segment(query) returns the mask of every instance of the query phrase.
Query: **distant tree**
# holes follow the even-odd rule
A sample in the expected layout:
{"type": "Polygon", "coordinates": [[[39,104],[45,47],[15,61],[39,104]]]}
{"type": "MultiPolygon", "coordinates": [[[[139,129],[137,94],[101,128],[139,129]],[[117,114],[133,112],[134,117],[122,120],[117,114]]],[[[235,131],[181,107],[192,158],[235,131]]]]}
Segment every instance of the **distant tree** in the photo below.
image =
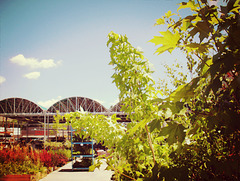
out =
{"type": "Polygon", "coordinates": [[[57,137],[58,139],[58,134],[60,130],[65,130],[67,129],[65,124],[61,123],[60,124],[60,120],[64,119],[62,118],[64,117],[60,115],[58,111],[57,113],[54,117],[54,120],[52,125],[52,129],[55,131],[56,141],[56,142],[58,141],[57,137]]]}

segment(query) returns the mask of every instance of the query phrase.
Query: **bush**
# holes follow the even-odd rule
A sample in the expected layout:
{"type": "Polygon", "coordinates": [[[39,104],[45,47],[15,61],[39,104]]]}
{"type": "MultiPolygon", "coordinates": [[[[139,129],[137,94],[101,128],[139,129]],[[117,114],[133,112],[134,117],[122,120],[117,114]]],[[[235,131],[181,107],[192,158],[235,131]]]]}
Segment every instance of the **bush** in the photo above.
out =
{"type": "Polygon", "coordinates": [[[35,174],[40,171],[42,166],[43,166],[39,158],[39,154],[31,148],[27,147],[23,147],[21,148],[18,144],[16,147],[12,146],[8,148],[6,148],[0,147],[0,176],[12,174],[35,174]]]}
{"type": "Polygon", "coordinates": [[[46,150],[42,150],[39,154],[40,156],[40,160],[44,165],[46,167],[53,167],[54,166],[52,158],[53,157],[51,153],[47,152],[46,150]]]}
{"type": "MultiPolygon", "coordinates": [[[[69,159],[66,155],[64,151],[64,150],[59,150],[57,151],[52,151],[50,152],[52,156],[52,162],[54,165],[55,166],[60,167],[66,164],[69,159]]],[[[71,152],[70,150],[69,150],[65,150],[67,151],[69,151],[71,155],[71,152]]]]}
{"type": "Polygon", "coordinates": [[[6,148],[0,147],[0,176],[8,175],[13,174],[35,174],[43,170],[43,167],[58,167],[62,166],[67,163],[67,162],[71,156],[71,151],[69,150],[60,149],[47,151],[47,150],[36,151],[34,150],[30,147],[21,147],[18,145],[14,146],[13,146],[6,148]]]}
{"type": "Polygon", "coordinates": [[[67,157],[63,159],[69,160],[71,157],[71,150],[68,148],[71,148],[71,142],[67,140],[65,143],[57,142],[47,142],[43,145],[45,145],[47,150],[48,150],[52,153],[61,155],[65,157],[67,157]]]}

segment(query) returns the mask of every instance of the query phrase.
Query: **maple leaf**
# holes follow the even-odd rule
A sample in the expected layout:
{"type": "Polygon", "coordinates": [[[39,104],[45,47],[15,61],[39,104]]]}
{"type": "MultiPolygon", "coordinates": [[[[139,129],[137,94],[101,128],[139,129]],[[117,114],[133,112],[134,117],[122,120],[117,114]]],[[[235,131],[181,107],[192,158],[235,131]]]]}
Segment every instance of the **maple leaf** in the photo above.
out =
{"type": "Polygon", "coordinates": [[[169,135],[168,137],[168,141],[169,145],[173,145],[171,144],[178,142],[178,140],[181,144],[184,141],[186,134],[184,131],[185,127],[181,124],[180,124],[169,122],[167,127],[165,127],[161,130],[160,134],[161,136],[165,136],[169,135]]]}
{"type": "Polygon", "coordinates": [[[159,32],[162,36],[154,36],[153,40],[148,41],[154,43],[156,45],[163,45],[159,47],[155,53],[161,54],[162,53],[166,51],[172,52],[174,48],[176,48],[178,42],[180,38],[180,34],[177,32],[173,34],[173,33],[168,30],[167,31],[159,32]]]}

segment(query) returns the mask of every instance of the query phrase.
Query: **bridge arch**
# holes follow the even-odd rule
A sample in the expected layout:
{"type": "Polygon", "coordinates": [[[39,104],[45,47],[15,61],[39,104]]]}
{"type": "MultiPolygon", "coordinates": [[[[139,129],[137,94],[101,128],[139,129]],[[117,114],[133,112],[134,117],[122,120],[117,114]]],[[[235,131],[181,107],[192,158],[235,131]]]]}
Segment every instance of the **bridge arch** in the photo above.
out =
{"type": "Polygon", "coordinates": [[[108,112],[108,109],[107,109],[102,105],[98,102],[89,98],[83,97],[70,97],[61,100],[53,104],[48,110],[48,112],[52,113],[56,113],[58,111],[61,113],[80,111],[82,107],[82,109],[87,112],[95,113],[108,112]]]}
{"type": "Polygon", "coordinates": [[[43,111],[43,109],[39,106],[33,102],[26,99],[20,98],[6,98],[8,99],[1,100],[0,103],[0,113],[3,114],[8,114],[25,113],[42,113],[43,111]]]}
{"type": "Polygon", "coordinates": [[[122,112],[121,109],[121,108],[123,104],[120,102],[119,102],[110,108],[110,112],[122,112]]]}

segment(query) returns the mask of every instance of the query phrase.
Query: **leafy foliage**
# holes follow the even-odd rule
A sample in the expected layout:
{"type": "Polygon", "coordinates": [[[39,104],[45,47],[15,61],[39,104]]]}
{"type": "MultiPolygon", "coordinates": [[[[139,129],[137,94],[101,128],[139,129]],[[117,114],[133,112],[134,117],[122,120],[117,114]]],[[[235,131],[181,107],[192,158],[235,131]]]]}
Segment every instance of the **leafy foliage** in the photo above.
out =
{"type": "Polygon", "coordinates": [[[68,159],[64,153],[59,150],[54,152],[52,149],[52,151],[42,150],[34,150],[30,147],[23,146],[17,145],[12,145],[4,149],[4,146],[0,146],[0,177],[5,175],[18,174],[35,174],[41,171],[42,171],[44,166],[46,167],[63,166],[68,160],[68,159]]]}
{"type": "MultiPolygon", "coordinates": [[[[178,48],[186,53],[187,58],[190,71],[195,71],[197,76],[189,83],[178,87],[167,99],[175,103],[182,101],[188,109],[186,122],[189,129],[185,129],[187,138],[189,139],[188,144],[184,144],[180,152],[173,152],[172,157],[174,162],[169,168],[160,168],[158,171],[160,174],[158,179],[181,179],[183,175],[175,175],[176,170],[182,169],[184,175],[188,175],[188,179],[199,180],[208,180],[212,179],[227,180],[239,180],[239,174],[238,166],[239,161],[240,151],[237,147],[237,143],[239,132],[240,109],[239,99],[240,86],[239,77],[239,63],[240,65],[239,53],[240,43],[238,37],[235,40],[236,32],[240,33],[239,16],[239,1],[227,1],[227,7],[221,7],[221,11],[215,6],[209,6],[208,1],[195,1],[191,0],[186,3],[181,3],[178,9],[189,8],[194,12],[193,15],[188,16],[175,21],[166,16],[162,17],[162,21],[169,22],[168,30],[174,33],[179,32],[180,36],[177,45],[173,48],[178,48]],[[197,66],[197,70],[192,70],[193,64],[197,66]],[[234,160],[231,155],[235,155],[234,160]]],[[[170,125],[166,128],[172,129],[170,125]]]]}
{"type": "MultiPolygon", "coordinates": [[[[173,81],[178,80],[176,84],[176,90],[163,99],[158,97],[160,91],[155,88],[155,83],[151,76],[151,65],[138,49],[134,48],[128,41],[127,37],[119,35],[113,32],[109,33],[109,40],[107,44],[110,48],[110,54],[111,60],[109,64],[113,66],[115,71],[112,78],[120,92],[119,97],[122,104],[122,109],[128,116],[131,123],[124,125],[118,124],[116,115],[109,117],[82,112],[66,114],[65,119],[69,121],[79,134],[92,138],[108,147],[110,156],[106,158],[110,169],[115,171],[116,179],[121,180],[240,180],[239,164],[240,150],[239,146],[240,116],[240,58],[240,40],[238,35],[240,31],[239,16],[239,1],[227,1],[227,7],[210,6],[206,0],[190,0],[180,3],[176,14],[169,11],[162,17],[156,21],[156,25],[167,24],[168,30],[160,32],[160,36],[156,36],[150,41],[158,47],[156,53],[160,54],[166,51],[171,52],[178,49],[186,54],[186,60],[192,79],[189,83],[185,83],[186,79],[182,73],[182,79],[172,76],[173,81]],[[182,18],[178,10],[191,8],[192,14],[182,18]]],[[[99,159],[93,168],[100,165],[99,159]]],[[[171,68],[167,67],[169,74],[172,74],[171,68]]]]}
{"type": "Polygon", "coordinates": [[[57,113],[59,113],[58,110],[56,115],[54,115],[54,119],[53,123],[52,128],[55,132],[56,138],[56,142],[57,140],[59,131],[62,130],[66,130],[66,129],[65,125],[60,123],[60,121],[62,118],[63,117],[59,114],[57,113]]]}
{"type": "Polygon", "coordinates": [[[163,36],[155,36],[154,39],[153,39],[149,41],[156,44],[154,45],[158,45],[161,44],[162,46],[158,48],[159,49],[155,52],[159,54],[160,54],[166,51],[169,51],[171,53],[177,44],[180,38],[180,34],[178,32],[174,33],[170,32],[172,31],[167,31],[165,32],[158,32],[163,36]]]}

